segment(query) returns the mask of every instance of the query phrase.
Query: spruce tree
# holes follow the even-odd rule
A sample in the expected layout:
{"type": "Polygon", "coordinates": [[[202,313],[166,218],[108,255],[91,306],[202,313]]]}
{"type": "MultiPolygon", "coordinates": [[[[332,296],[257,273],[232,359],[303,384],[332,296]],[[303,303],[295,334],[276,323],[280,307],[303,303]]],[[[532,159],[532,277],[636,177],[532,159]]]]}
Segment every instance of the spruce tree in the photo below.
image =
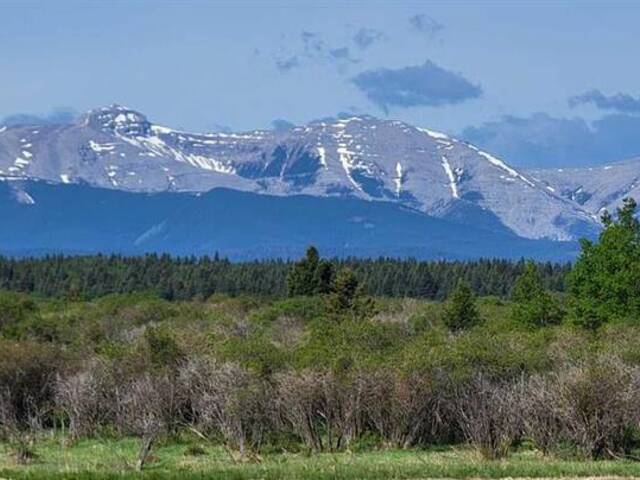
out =
{"type": "Polygon", "coordinates": [[[640,319],[640,224],[636,217],[636,201],[627,197],[615,218],[606,212],[602,217],[604,228],[597,242],[581,240],[582,251],[568,277],[568,283],[570,295],[570,315],[575,323],[588,329],[594,330],[604,323],[618,319],[640,319]]]}
{"type": "Polygon", "coordinates": [[[480,316],[476,306],[475,296],[466,282],[462,281],[458,281],[457,285],[447,301],[444,309],[443,318],[444,323],[450,331],[455,332],[468,329],[480,323],[480,316]]]}
{"type": "Polygon", "coordinates": [[[320,260],[319,251],[311,245],[307,250],[304,258],[294,264],[287,278],[287,288],[289,296],[309,296],[319,294],[325,294],[330,292],[334,274],[333,265],[326,261],[320,260]]]}
{"type": "Polygon", "coordinates": [[[358,319],[363,319],[372,316],[375,312],[375,306],[372,299],[364,295],[363,288],[355,274],[351,269],[345,268],[339,272],[335,280],[331,294],[328,298],[328,311],[339,316],[347,316],[358,319]]]}
{"type": "Polygon", "coordinates": [[[540,277],[536,265],[532,262],[528,262],[523,273],[515,282],[512,294],[512,316],[515,321],[535,327],[543,327],[559,323],[562,318],[562,312],[557,302],[545,288],[540,277]]]}

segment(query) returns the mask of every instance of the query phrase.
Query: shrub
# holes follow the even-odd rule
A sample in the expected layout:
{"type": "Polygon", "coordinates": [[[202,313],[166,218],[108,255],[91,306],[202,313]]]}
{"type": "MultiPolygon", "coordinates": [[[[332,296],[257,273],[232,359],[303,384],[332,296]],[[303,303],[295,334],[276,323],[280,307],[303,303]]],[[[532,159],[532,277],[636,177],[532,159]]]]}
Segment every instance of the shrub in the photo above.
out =
{"type": "Polygon", "coordinates": [[[52,346],[26,341],[15,342],[0,339],[0,414],[4,418],[0,427],[25,428],[40,428],[50,423],[53,404],[53,385],[56,374],[65,368],[65,358],[60,351],[52,346]]]}
{"type": "Polygon", "coordinates": [[[170,367],[174,367],[183,359],[184,355],[170,331],[165,328],[153,326],[145,329],[144,334],[145,345],[147,349],[151,363],[157,368],[170,367]]]}
{"type": "Polygon", "coordinates": [[[56,382],[56,403],[68,419],[70,434],[75,438],[89,436],[95,434],[112,419],[115,385],[106,365],[98,360],[91,360],[83,370],[65,376],[59,375],[56,382]]]}
{"type": "Polygon", "coordinates": [[[550,406],[561,423],[566,437],[585,455],[592,458],[614,458],[628,453],[631,446],[630,432],[637,425],[640,418],[640,371],[623,363],[619,358],[612,355],[602,355],[570,366],[550,375],[547,385],[550,390],[550,406]]]}
{"type": "Polygon", "coordinates": [[[173,427],[179,418],[179,403],[178,386],[173,378],[166,375],[155,375],[148,373],[144,373],[137,377],[116,383],[114,390],[115,401],[113,406],[115,427],[123,434],[154,438],[173,427]]]}
{"type": "Polygon", "coordinates": [[[0,332],[10,337],[15,337],[19,336],[21,332],[27,328],[26,322],[32,316],[36,315],[38,311],[37,305],[31,298],[24,294],[4,291],[0,291],[0,332]]]}
{"type": "Polygon", "coordinates": [[[520,383],[499,383],[489,380],[485,375],[479,374],[467,384],[457,388],[454,399],[458,425],[467,439],[478,451],[484,458],[493,459],[505,457],[514,443],[520,436],[522,429],[522,421],[519,404],[520,396],[519,391],[520,383]]]}
{"type": "MultiPolygon", "coordinates": [[[[321,371],[306,370],[298,372],[284,372],[276,376],[276,402],[277,414],[281,422],[293,430],[312,451],[335,451],[345,446],[361,432],[362,408],[358,386],[354,388],[353,379],[340,378],[330,371],[321,371]]],[[[359,385],[357,377],[354,385],[359,385]]]]}
{"type": "Polygon", "coordinates": [[[183,391],[189,402],[198,427],[208,432],[215,431],[220,432],[226,444],[231,448],[238,449],[242,455],[249,449],[255,449],[261,444],[263,437],[269,426],[268,416],[269,410],[269,394],[266,383],[250,372],[236,364],[230,363],[219,364],[212,359],[192,359],[180,369],[180,380],[183,391]]]}
{"type": "Polygon", "coordinates": [[[534,375],[526,381],[523,387],[521,399],[522,414],[524,433],[543,454],[547,455],[564,440],[562,423],[555,404],[556,398],[555,392],[546,375],[534,375]]]}
{"type": "Polygon", "coordinates": [[[444,387],[435,377],[425,375],[419,372],[399,372],[390,368],[383,368],[366,374],[366,388],[364,389],[363,402],[367,420],[382,439],[393,447],[407,448],[421,442],[431,442],[436,440],[443,423],[445,395],[444,387]]]}

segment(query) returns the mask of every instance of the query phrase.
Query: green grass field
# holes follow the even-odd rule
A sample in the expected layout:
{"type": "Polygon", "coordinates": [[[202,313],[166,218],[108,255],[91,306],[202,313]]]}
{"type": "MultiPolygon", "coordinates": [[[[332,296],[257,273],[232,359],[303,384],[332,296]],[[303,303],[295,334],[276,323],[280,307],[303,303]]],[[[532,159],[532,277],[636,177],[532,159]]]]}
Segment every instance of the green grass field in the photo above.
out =
{"type": "Polygon", "coordinates": [[[151,461],[142,473],[136,472],[134,467],[139,443],[134,439],[118,440],[99,440],[82,441],[70,446],[56,440],[41,441],[34,448],[37,457],[26,465],[18,465],[8,445],[0,445],[0,479],[81,479],[142,478],[194,479],[380,479],[474,478],[534,477],[541,478],[578,477],[640,477],[640,463],[625,461],[601,461],[597,462],[546,458],[531,450],[518,451],[502,462],[481,460],[472,450],[457,448],[432,449],[427,451],[413,450],[376,450],[357,453],[317,454],[269,454],[247,460],[239,460],[219,446],[198,445],[202,449],[197,456],[189,452],[197,444],[189,443],[160,444],[154,449],[151,461]]]}

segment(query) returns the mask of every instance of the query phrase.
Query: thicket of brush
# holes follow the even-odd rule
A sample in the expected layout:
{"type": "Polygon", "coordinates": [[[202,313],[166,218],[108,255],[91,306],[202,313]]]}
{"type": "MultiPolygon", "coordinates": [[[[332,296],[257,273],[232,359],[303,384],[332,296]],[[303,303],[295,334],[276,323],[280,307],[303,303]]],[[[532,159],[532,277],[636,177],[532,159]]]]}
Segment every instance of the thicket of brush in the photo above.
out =
{"type": "Polygon", "coordinates": [[[266,449],[328,451],[348,449],[363,442],[384,447],[404,448],[437,444],[471,443],[486,458],[499,458],[526,440],[546,454],[570,454],[593,458],[628,458],[640,439],[640,348],[636,345],[639,329],[630,323],[611,324],[593,333],[569,324],[535,327],[514,320],[515,306],[490,298],[477,302],[478,324],[455,332],[444,323],[450,305],[403,301],[377,301],[367,316],[335,312],[331,302],[322,297],[299,298],[260,305],[249,299],[212,299],[207,302],[177,304],[140,297],[109,297],[95,302],[67,304],[37,303],[19,323],[4,327],[5,338],[0,340],[0,430],[3,438],[19,447],[38,433],[53,429],[74,439],[105,436],[139,436],[147,453],[156,439],[186,429],[245,454],[266,449]]]}

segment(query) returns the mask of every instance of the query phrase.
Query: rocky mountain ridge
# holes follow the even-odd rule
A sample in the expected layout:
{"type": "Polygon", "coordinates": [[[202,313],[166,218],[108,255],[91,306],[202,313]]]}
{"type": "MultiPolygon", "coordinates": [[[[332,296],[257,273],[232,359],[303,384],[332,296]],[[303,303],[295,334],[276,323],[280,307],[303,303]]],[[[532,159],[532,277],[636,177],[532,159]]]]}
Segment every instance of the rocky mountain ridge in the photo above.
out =
{"type": "MultiPolygon", "coordinates": [[[[67,184],[71,183],[141,193],[174,192],[202,193],[217,188],[279,196],[306,195],[321,197],[348,197],[365,200],[391,202],[428,215],[488,229],[504,227],[518,236],[535,239],[570,240],[594,234],[598,229],[597,212],[569,195],[547,175],[520,171],[472,145],[432,130],[412,126],[402,122],[366,116],[320,120],[285,131],[258,130],[239,133],[189,133],[154,124],[139,112],[119,105],[89,111],[74,125],[25,125],[0,127],[0,177],[6,181],[28,179],[67,184]]],[[[28,193],[15,188],[23,202],[29,203],[28,193]]]]}

